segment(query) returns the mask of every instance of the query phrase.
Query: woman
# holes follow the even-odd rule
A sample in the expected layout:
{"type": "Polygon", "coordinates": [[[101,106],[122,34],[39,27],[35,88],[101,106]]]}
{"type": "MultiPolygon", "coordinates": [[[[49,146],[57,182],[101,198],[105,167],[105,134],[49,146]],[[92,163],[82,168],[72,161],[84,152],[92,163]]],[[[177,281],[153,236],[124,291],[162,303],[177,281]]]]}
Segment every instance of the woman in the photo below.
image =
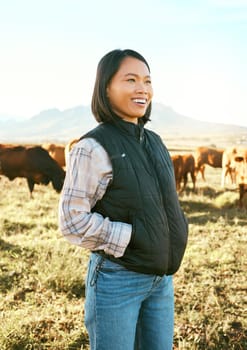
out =
{"type": "Polygon", "coordinates": [[[70,153],[68,167],[59,207],[60,228],[65,237],[75,244],[91,250],[86,281],[85,321],[89,335],[91,350],[171,350],[173,341],[174,303],[173,281],[172,276],[179,268],[186,246],[188,230],[187,222],[180,207],[176,191],[172,162],[166,148],[158,135],[143,126],[150,118],[153,93],[149,65],[140,54],[132,50],[113,50],[105,55],[99,62],[92,100],[92,111],[99,125],[82,137],[70,153]]]}

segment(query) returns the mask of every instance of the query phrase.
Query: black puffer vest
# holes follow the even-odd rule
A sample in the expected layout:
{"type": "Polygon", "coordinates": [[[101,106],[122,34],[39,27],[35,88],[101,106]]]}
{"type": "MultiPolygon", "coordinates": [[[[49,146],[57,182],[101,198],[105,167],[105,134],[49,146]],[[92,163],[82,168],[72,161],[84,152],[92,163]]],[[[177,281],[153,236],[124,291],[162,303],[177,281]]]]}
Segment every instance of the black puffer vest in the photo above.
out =
{"type": "MultiPolygon", "coordinates": [[[[119,221],[132,224],[132,235],[131,240],[123,256],[119,258],[107,255],[108,259],[120,264],[133,271],[155,275],[173,274],[178,270],[186,247],[188,231],[187,221],[180,207],[175,186],[173,167],[169,154],[160,137],[152,131],[143,128],[142,126],[120,120],[113,123],[103,123],[82,137],[91,137],[99,142],[107,152],[111,160],[113,169],[113,179],[102,199],[97,202],[93,210],[114,221],[119,221]]],[[[104,252],[99,253],[106,256],[104,252]]]]}

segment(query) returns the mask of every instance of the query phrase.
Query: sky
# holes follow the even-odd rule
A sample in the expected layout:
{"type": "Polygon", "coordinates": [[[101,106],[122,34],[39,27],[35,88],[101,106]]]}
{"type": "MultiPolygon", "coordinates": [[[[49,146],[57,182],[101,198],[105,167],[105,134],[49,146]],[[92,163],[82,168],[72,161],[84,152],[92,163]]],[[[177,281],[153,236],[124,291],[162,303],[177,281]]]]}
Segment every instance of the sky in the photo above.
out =
{"type": "Polygon", "coordinates": [[[247,0],[124,0],[120,1],[110,0],[0,0],[0,118],[7,115],[29,118],[41,111],[53,108],[62,110],[90,104],[95,75],[98,62],[107,52],[117,48],[123,49],[128,48],[138,51],[146,58],[150,66],[154,95],[153,102],[158,102],[170,107],[180,114],[200,120],[247,126],[247,0]]]}

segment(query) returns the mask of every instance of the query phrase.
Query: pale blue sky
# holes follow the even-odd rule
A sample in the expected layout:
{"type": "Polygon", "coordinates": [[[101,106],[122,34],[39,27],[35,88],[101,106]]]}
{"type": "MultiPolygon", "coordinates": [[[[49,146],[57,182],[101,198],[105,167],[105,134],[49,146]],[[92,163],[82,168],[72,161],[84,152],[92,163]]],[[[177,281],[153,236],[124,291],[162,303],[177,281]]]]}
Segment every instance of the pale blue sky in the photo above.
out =
{"type": "Polygon", "coordinates": [[[132,48],[143,54],[150,64],[154,90],[154,102],[160,102],[187,116],[208,121],[247,125],[247,0],[151,0],[134,1],[127,0],[119,2],[115,0],[0,0],[0,113],[26,117],[30,117],[45,109],[54,108],[65,109],[80,105],[89,105],[90,101],[97,63],[106,52],[116,48],[132,48]]]}

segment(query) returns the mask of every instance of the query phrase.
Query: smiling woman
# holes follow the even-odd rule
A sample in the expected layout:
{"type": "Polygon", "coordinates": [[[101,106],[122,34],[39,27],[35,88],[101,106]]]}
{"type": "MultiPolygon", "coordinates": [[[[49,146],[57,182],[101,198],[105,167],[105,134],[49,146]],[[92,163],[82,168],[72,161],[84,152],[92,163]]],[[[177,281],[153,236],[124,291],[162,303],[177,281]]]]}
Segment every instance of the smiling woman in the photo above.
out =
{"type": "Polygon", "coordinates": [[[118,71],[111,80],[107,88],[107,95],[111,102],[113,112],[126,121],[137,123],[139,118],[143,117],[150,103],[153,96],[153,92],[150,74],[148,66],[144,62],[140,62],[138,59],[131,57],[126,57],[122,62],[118,71]]]}
{"type": "Polygon", "coordinates": [[[144,58],[136,52],[131,50],[126,50],[122,52],[121,50],[116,50],[113,59],[111,52],[103,57],[99,63],[96,78],[91,105],[93,114],[98,122],[114,120],[123,119],[127,118],[136,123],[138,118],[142,118],[144,122],[148,122],[151,111],[151,102],[153,95],[150,73],[150,69],[148,64],[144,58]],[[108,64],[108,59],[110,60],[111,64],[108,64]]]}
{"type": "Polygon", "coordinates": [[[171,350],[173,341],[174,298],[173,285],[173,274],[179,269],[187,243],[188,226],[177,196],[172,162],[168,151],[158,135],[144,127],[150,118],[153,93],[149,66],[143,56],[132,50],[112,50],[99,61],[92,99],[92,111],[99,125],[82,137],[69,154],[65,182],[60,201],[59,212],[60,230],[68,240],[91,251],[86,282],[85,323],[89,334],[91,350],[107,350],[115,348],[119,350],[133,350],[136,344],[140,350],[171,350]]]}

